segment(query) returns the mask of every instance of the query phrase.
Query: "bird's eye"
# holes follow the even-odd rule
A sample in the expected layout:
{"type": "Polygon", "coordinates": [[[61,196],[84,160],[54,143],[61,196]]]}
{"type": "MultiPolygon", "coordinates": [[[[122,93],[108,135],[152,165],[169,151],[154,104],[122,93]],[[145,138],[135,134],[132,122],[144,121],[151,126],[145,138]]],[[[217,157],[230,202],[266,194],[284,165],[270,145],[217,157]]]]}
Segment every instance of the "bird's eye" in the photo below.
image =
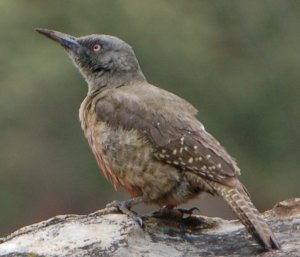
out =
{"type": "Polygon", "coordinates": [[[100,46],[102,45],[96,44],[93,46],[93,51],[96,52],[100,51],[102,47],[100,46]]]}

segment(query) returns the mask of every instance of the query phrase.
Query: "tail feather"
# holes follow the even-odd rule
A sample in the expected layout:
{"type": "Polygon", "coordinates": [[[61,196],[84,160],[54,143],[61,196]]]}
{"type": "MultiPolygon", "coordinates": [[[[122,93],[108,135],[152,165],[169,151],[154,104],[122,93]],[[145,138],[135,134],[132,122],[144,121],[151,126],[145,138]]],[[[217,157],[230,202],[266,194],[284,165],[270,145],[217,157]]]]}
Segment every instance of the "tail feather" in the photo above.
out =
{"type": "Polygon", "coordinates": [[[280,249],[280,245],[271,230],[258,211],[251,201],[249,197],[245,192],[243,188],[233,188],[217,183],[212,183],[211,185],[218,194],[223,197],[230,206],[239,219],[245,226],[250,234],[256,239],[259,244],[263,246],[267,250],[280,249]]]}

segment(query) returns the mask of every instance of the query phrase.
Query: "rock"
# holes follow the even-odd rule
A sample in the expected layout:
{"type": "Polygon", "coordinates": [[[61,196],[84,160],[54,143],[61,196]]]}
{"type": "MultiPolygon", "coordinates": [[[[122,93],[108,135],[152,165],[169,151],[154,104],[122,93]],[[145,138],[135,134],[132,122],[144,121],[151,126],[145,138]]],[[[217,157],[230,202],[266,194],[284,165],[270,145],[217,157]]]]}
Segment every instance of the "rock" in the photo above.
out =
{"type": "Polygon", "coordinates": [[[50,257],[59,256],[63,257],[70,256],[114,256],[118,257],[131,256],[159,257],[200,256],[263,256],[295,256],[300,257],[300,197],[277,203],[272,210],[265,212],[264,216],[281,243],[282,251],[264,252],[257,244],[238,221],[234,220],[229,221],[218,218],[213,218],[197,215],[185,217],[144,217],[145,228],[143,229],[134,221],[122,214],[114,213],[107,213],[106,209],[87,215],[60,215],[45,221],[22,228],[8,236],[0,239],[0,256],[28,256],[32,257],[45,256],[50,257]]]}

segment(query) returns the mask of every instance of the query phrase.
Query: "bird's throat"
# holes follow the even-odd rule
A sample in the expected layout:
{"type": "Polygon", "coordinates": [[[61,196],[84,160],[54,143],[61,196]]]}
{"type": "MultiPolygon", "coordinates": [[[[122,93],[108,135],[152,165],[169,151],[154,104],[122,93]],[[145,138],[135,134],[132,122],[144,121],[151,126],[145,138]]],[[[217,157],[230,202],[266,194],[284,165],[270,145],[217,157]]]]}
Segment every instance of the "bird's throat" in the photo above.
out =
{"type": "Polygon", "coordinates": [[[86,76],[83,74],[88,84],[89,90],[89,92],[101,91],[105,89],[119,88],[120,87],[138,82],[142,82],[146,81],[145,77],[141,71],[140,70],[133,72],[123,72],[109,71],[101,70],[96,73],[90,74],[86,76]]]}

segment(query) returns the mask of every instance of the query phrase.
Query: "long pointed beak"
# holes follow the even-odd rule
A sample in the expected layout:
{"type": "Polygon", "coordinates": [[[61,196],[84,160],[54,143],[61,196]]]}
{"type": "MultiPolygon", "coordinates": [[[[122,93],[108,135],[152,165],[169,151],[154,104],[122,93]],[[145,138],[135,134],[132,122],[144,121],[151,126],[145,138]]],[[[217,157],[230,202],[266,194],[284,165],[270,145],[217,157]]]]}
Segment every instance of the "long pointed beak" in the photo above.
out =
{"type": "Polygon", "coordinates": [[[76,38],[70,35],[56,31],[45,29],[40,28],[36,28],[35,31],[46,36],[47,37],[59,43],[65,48],[72,50],[74,50],[81,46],[80,45],[77,41],[76,38]]]}

